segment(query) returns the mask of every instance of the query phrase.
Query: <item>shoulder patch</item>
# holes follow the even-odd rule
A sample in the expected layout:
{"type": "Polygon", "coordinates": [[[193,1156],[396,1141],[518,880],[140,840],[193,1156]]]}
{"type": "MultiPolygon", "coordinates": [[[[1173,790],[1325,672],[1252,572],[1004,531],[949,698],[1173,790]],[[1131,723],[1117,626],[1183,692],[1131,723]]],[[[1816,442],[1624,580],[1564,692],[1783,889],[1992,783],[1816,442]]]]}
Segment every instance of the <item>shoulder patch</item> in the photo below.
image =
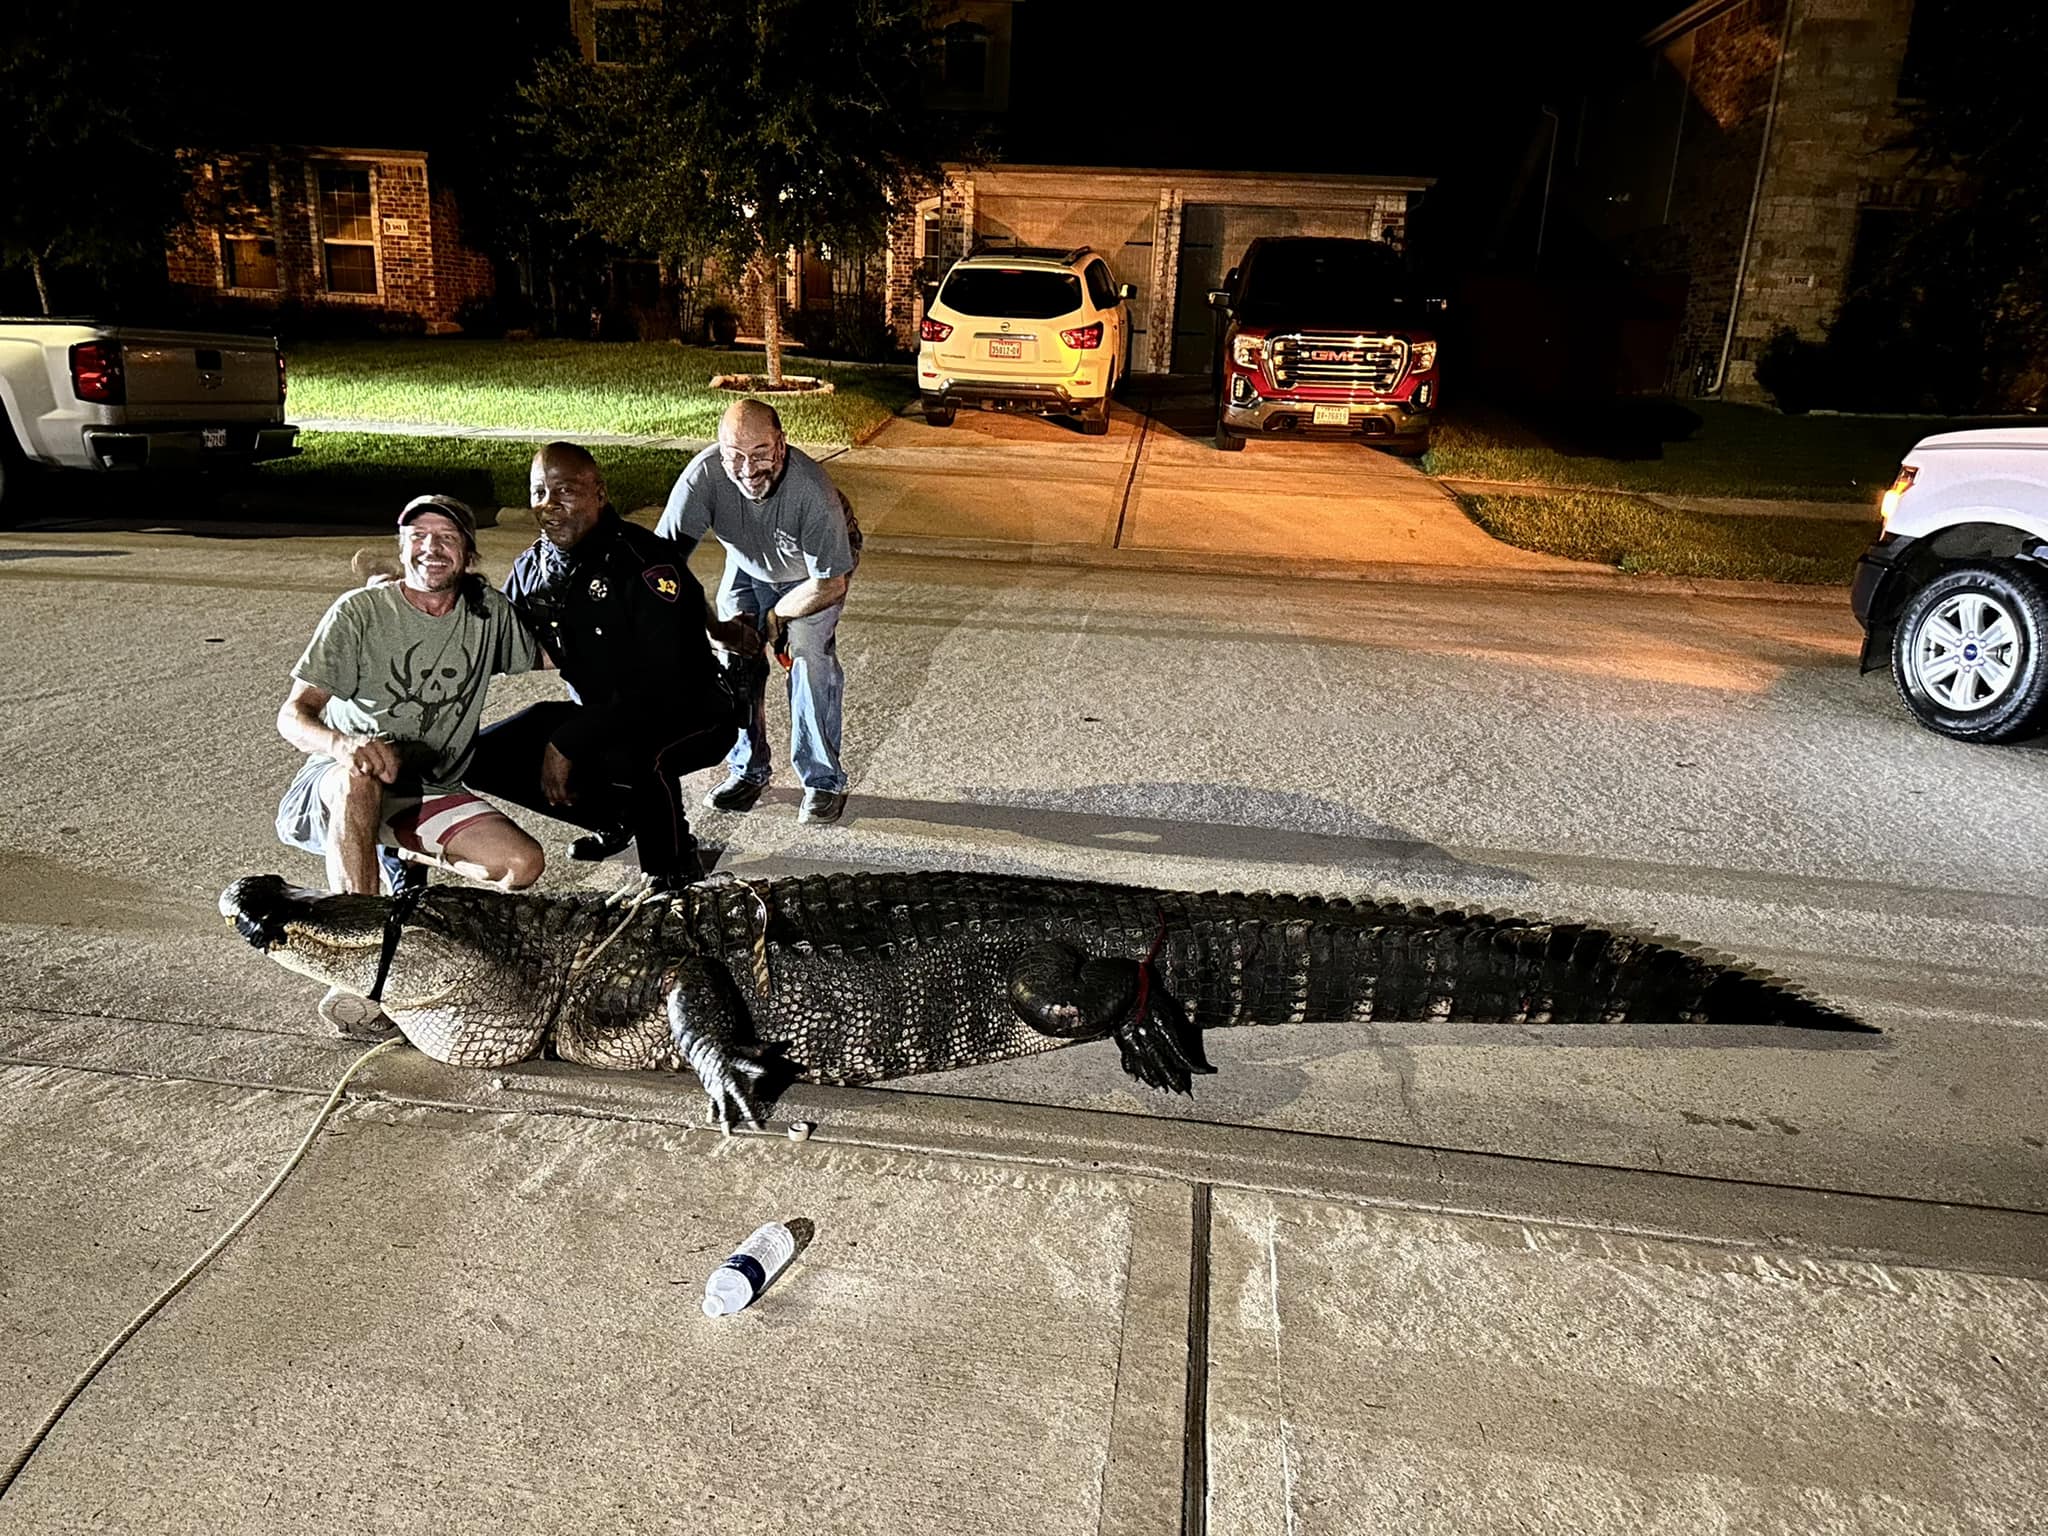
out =
{"type": "Polygon", "coordinates": [[[674,565],[660,564],[648,567],[643,572],[643,579],[651,590],[663,600],[672,603],[678,600],[681,580],[674,565]]]}

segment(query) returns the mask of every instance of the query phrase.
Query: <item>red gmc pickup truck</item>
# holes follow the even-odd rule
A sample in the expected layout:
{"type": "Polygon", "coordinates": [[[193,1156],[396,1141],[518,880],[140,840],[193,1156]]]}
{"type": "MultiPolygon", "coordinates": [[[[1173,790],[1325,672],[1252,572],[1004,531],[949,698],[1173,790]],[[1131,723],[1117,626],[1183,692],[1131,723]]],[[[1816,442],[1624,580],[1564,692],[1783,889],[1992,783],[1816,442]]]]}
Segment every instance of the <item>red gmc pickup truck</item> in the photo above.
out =
{"type": "Polygon", "coordinates": [[[1438,343],[1409,284],[1399,252],[1382,241],[1340,238],[1257,238],[1209,301],[1224,317],[1213,372],[1217,406],[1215,445],[1226,452],[1241,449],[1248,434],[1280,432],[1359,437],[1410,456],[1425,452],[1440,391],[1438,343]]]}

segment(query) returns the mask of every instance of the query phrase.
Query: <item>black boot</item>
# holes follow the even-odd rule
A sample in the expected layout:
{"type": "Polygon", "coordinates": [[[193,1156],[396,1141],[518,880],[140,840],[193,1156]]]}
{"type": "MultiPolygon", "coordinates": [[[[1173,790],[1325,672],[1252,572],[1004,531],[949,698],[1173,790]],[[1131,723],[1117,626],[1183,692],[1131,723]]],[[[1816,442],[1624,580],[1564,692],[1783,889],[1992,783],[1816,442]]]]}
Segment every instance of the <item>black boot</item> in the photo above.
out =
{"type": "Polygon", "coordinates": [[[625,825],[617,825],[604,830],[586,833],[572,840],[568,848],[571,859],[584,862],[598,862],[609,858],[626,848],[633,840],[633,831],[625,825]]]}

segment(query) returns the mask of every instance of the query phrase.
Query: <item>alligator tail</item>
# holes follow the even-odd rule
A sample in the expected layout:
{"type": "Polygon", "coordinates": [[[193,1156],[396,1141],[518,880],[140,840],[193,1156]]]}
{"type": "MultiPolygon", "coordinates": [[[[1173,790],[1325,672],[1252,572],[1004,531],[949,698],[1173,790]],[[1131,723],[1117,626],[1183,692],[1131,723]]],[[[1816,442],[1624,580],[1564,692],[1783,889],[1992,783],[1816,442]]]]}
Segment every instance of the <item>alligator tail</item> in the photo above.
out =
{"type": "Polygon", "coordinates": [[[1579,925],[1380,903],[1259,895],[1223,898],[1233,910],[1189,912],[1163,957],[1168,979],[1203,1026],[1301,1021],[1733,1024],[1870,1033],[1874,1028],[1776,977],[1743,969],[1729,959],[1674,940],[1638,936],[1579,925]]]}

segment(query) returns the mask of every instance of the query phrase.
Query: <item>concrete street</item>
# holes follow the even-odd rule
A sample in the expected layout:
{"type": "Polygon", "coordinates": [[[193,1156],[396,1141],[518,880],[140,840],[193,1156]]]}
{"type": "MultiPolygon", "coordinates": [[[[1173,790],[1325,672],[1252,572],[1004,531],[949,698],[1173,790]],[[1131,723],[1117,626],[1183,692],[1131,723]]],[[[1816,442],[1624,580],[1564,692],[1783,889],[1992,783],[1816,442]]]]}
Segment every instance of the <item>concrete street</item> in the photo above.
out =
{"type": "MultiPolygon", "coordinates": [[[[1354,1532],[2032,1531],[2048,1495],[2048,750],[1964,748],[1912,726],[1881,675],[1859,679],[1844,594],[1631,584],[1492,546],[1409,466],[1343,445],[1254,445],[1234,457],[1122,412],[1104,440],[1037,422],[966,415],[947,433],[905,419],[835,463],[871,537],[842,632],[853,797],[841,826],[800,828],[787,775],[752,814],[698,822],[745,877],[845,868],[972,868],[1170,885],[1370,893],[1675,933],[1771,969],[1880,1027],[1868,1039],[1737,1029],[1302,1025],[1210,1037],[1217,1074],[1172,1101],[1130,1082],[1109,1043],[866,1090],[793,1089],[761,1136],[707,1132],[692,1081],[532,1063],[484,1075],[401,1050],[375,1060],[273,1203],[86,1390],[0,1504],[0,1532],[595,1531],[1354,1532]],[[696,1307],[705,1272],[766,1218],[806,1219],[811,1241],[755,1308],[714,1322],[696,1307]]],[[[319,1036],[315,989],[223,931],[214,899],[240,873],[318,874],[268,829],[295,757],[270,726],[290,665],[359,546],[388,539],[388,509],[237,520],[175,499],[0,533],[0,761],[0,1307],[0,1455],[12,1454],[92,1355],[234,1220],[272,1177],[360,1046],[319,1036]]],[[[616,885],[631,861],[551,865],[549,888],[616,885]]],[[[513,517],[481,538],[498,576],[528,535],[513,517]]],[[[536,677],[500,686],[499,709],[553,692],[536,677]]]]}

